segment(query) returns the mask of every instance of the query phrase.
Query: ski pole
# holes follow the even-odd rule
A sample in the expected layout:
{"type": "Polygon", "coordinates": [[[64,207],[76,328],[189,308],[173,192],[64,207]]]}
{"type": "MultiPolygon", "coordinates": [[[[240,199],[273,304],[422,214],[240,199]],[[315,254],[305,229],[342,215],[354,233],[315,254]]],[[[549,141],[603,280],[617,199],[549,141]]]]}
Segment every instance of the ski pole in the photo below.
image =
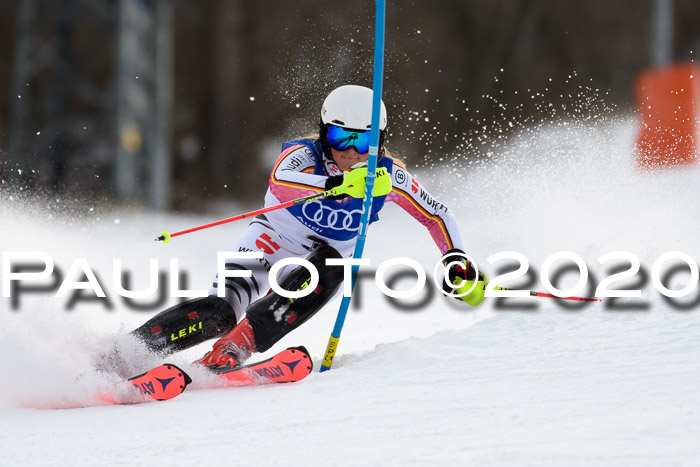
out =
{"type": "MultiPolygon", "coordinates": [[[[342,184],[329,190],[293,200],[290,200],[280,204],[263,208],[253,211],[174,233],[164,231],[154,240],[169,243],[171,238],[247,218],[268,212],[291,207],[295,205],[330,196],[348,195],[358,199],[364,195],[364,186],[366,182],[361,181],[369,179],[364,169],[360,168],[345,173],[342,184]]],[[[384,168],[379,168],[376,172],[376,177],[379,181],[379,191],[378,195],[387,195],[391,190],[391,179],[388,171],[384,168]]],[[[374,175],[371,182],[374,183],[374,175]]]]}
{"type": "MultiPolygon", "coordinates": [[[[561,297],[553,295],[548,293],[533,291],[528,291],[529,295],[539,297],[551,298],[563,300],[580,301],[595,302],[604,300],[596,298],[578,297],[573,296],[569,297],[561,297]]],[[[495,286],[494,289],[495,290],[511,291],[516,289],[505,288],[497,286],[495,286]]]]}
{"type": "Polygon", "coordinates": [[[334,196],[338,194],[336,188],[330,190],[285,202],[274,206],[270,206],[214,222],[173,233],[163,231],[160,236],[155,239],[155,241],[161,241],[167,244],[170,242],[171,238],[202,230],[213,227],[258,215],[276,210],[287,208],[292,206],[328,196],[334,196]]]}
{"type": "Polygon", "coordinates": [[[530,296],[544,297],[565,300],[578,301],[597,302],[604,300],[596,298],[578,297],[573,296],[571,297],[561,297],[546,293],[533,291],[529,291],[530,296]]]}

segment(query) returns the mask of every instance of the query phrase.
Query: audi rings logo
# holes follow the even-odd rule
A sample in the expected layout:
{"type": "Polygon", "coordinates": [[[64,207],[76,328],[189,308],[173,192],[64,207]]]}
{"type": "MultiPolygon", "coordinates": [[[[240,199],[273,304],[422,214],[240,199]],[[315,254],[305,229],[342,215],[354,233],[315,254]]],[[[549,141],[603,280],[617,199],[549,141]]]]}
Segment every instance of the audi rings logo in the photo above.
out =
{"type": "Polygon", "coordinates": [[[355,231],[359,230],[359,222],[362,210],[358,209],[350,211],[334,209],[324,206],[318,199],[304,204],[302,210],[303,216],[318,226],[324,228],[329,228],[335,230],[340,230],[355,231]]]}

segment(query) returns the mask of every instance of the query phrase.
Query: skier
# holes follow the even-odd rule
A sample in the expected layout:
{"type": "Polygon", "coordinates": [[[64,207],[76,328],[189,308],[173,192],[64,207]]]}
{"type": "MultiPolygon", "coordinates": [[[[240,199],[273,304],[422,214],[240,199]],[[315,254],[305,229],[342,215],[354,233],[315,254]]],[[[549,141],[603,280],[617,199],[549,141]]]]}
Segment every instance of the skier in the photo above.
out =
{"type": "MultiPolygon", "coordinates": [[[[261,252],[262,258],[246,258],[226,261],[226,270],[252,270],[251,277],[217,277],[207,297],[181,303],[157,315],[133,332],[153,351],[169,354],[217,337],[212,350],[196,362],[215,372],[225,372],[237,368],[254,352],[264,352],[288,333],[305,322],[336,294],[343,282],[343,267],[325,265],[327,258],[347,258],[352,256],[358,233],[363,198],[337,196],[313,201],[261,215],[254,219],[243,236],[233,248],[234,252],[261,252]],[[271,267],[283,259],[304,256],[319,271],[319,285],[310,295],[290,300],[270,290],[268,275],[271,267]],[[225,287],[225,297],[218,297],[218,286],[225,287]]],[[[366,87],[347,85],[333,90],[324,101],[321,110],[318,136],[285,142],[270,176],[264,206],[270,206],[338,187],[346,188],[350,179],[363,190],[369,149],[373,91],[366,87]]],[[[373,198],[370,222],[376,222],[385,203],[396,203],[427,228],[441,253],[452,255],[443,262],[452,265],[443,283],[445,291],[452,293],[466,291],[478,280],[475,290],[459,299],[475,306],[483,300],[485,278],[464,255],[462,238],[455,218],[446,207],[426,191],[399,160],[392,158],[384,145],[387,134],[387,110],[381,102],[378,171],[374,192],[382,185],[386,194],[373,198]]],[[[286,265],[277,274],[280,287],[289,291],[301,290],[308,284],[311,275],[305,267],[286,265]]]]}

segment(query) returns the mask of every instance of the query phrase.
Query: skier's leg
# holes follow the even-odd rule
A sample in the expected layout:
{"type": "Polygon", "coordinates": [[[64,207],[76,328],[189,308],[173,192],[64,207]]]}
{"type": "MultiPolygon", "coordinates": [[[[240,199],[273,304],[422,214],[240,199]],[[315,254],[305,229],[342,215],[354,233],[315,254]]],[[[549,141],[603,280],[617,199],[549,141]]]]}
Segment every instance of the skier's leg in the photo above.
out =
{"type": "MultiPolygon", "coordinates": [[[[272,292],[255,302],[247,309],[245,318],[240,321],[236,327],[216,342],[213,350],[197,362],[213,370],[226,370],[240,364],[254,352],[265,352],[284,336],[305,322],[333,297],[343,281],[343,268],[325,266],[326,258],[341,258],[340,254],[331,246],[323,245],[314,250],[306,259],[319,271],[319,284],[313,292],[301,298],[291,299],[272,292]]],[[[289,291],[302,290],[309,282],[312,274],[304,267],[300,266],[288,274],[280,283],[280,287],[289,291]]]]}
{"type": "Polygon", "coordinates": [[[252,222],[244,235],[233,248],[233,252],[242,253],[256,252],[262,254],[262,258],[231,258],[226,260],[225,267],[227,271],[251,270],[251,277],[225,277],[222,282],[217,275],[209,291],[209,296],[218,296],[220,287],[224,295],[223,298],[230,304],[236,314],[237,322],[242,319],[249,305],[267,292],[269,288],[269,281],[268,274],[273,264],[280,260],[295,255],[282,246],[279,236],[264,219],[256,220],[252,222]]]}
{"type": "Polygon", "coordinates": [[[224,296],[218,297],[219,277],[216,278],[209,292],[209,296],[184,302],[160,313],[131,333],[145,343],[149,349],[166,355],[192,347],[210,339],[219,337],[232,329],[245,313],[246,307],[269,289],[268,273],[271,263],[285,257],[292,256],[292,252],[280,247],[276,240],[278,236],[267,223],[255,220],[250,226],[244,235],[234,247],[234,251],[263,251],[263,258],[259,259],[252,258],[230,259],[226,261],[226,270],[251,270],[251,277],[227,277],[222,284],[224,296]]]}
{"type": "MultiPolygon", "coordinates": [[[[319,284],[312,293],[297,299],[284,298],[274,292],[252,304],[246,312],[246,316],[255,333],[257,351],[262,352],[266,351],[287,334],[298,327],[309,319],[327,303],[335,295],[342,283],[344,276],[342,267],[325,265],[327,258],[339,259],[343,257],[332,247],[328,245],[318,247],[305,258],[319,271],[319,284]]],[[[291,272],[280,284],[281,288],[291,291],[297,291],[303,289],[311,280],[309,271],[305,267],[301,266],[291,272]]]]}
{"type": "Polygon", "coordinates": [[[156,315],[131,333],[145,344],[151,351],[166,355],[186,349],[210,339],[220,337],[234,327],[237,321],[232,307],[225,299],[214,296],[208,296],[187,301],[174,306],[156,315]]]}

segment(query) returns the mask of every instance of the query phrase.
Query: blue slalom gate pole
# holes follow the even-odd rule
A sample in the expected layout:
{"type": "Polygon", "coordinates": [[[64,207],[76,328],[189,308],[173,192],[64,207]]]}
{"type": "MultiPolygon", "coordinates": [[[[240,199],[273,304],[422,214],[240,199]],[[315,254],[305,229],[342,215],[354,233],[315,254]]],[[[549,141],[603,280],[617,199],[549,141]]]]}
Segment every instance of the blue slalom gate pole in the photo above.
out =
{"type": "MultiPolygon", "coordinates": [[[[368,170],[366,180],[366,186],[358,236],[354,252],[353,259],[360,259],[363,253],[371,211],[379,147],[380,127],[380,116],[383,76],[385,17],[385,0],[376,0],[375,29],[375,42],[372,113],[370,139],[370,145],[368,159],[368,170]]],[[[340,336],[351,300],[351,296],[343,297],[336,320],[329,340],[320,370],[322,372],[330,369],[336,352],[340,336]]],[[[351,293],[354,289],[358,272],[360,266],[352,266],[351,293]]]]}

